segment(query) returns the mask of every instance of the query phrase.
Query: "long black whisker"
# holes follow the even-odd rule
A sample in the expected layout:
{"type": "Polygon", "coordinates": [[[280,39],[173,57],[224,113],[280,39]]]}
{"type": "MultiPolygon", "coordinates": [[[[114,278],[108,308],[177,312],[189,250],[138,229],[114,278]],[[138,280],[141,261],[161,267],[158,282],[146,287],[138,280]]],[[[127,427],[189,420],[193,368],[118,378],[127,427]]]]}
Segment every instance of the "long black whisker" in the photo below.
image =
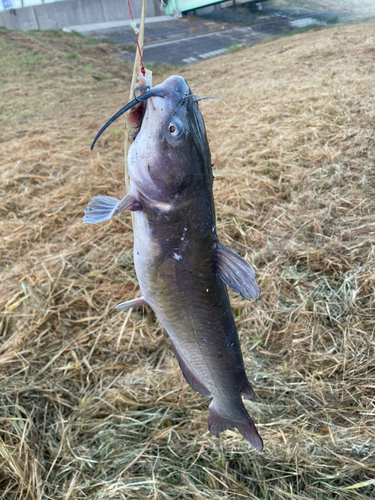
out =
{"type": "Polygon", "coordinates": [[[106,122],[104,126],[100,129],[95,138],[91,146],[91,151],[92,151],[97,141],[102,134],[114,121],[131,108],[138,103],[138,99],[135,99],[122,108],[106,122]]]}
{"type": "MultiPolygon", "coordinates": [[[[225,105],[227,104],[221,99],[216,97],[207,96],[209,97],[207,97],[199,98],[195,100],[194,101],[194,102],[198,102],[203,100],[212,99],[217,100],[221,102],[225,105]]],[[[198,97],[197,95],[196,97],[198,97]]]]}
{"type": "Polygon", "coordinates": [[[199,96],[195,94],[190,94],[186,96],[182,99],[182,101],[192,97],[197,98],[199,98],[199,96]]]}
{"type": "Polygon", "coordinates": [[[104,131],[118,118],[127,111],[139,103],[145,101],[151,97],[157,96],[159,97],[163,97],[165,96],[161,93],[161,89],[153,88],[136,98],[127,104],[122,108],[106,122],[104,126],[100,129],[95,138],[91,146],[91,151],[92,151],[97,141],[104,131]]]}

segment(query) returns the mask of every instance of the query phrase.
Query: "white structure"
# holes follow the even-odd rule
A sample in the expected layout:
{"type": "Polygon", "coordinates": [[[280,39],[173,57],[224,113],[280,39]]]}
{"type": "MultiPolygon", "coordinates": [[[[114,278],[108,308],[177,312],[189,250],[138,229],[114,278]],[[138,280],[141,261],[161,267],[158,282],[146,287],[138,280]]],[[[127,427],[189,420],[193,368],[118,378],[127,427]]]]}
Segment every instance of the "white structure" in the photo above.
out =
{"type": "Polygon", "coordinates": [[[56,1],[64,1],[62,0],[0,0],[0,11],[5,10],[5,6],[7,8],[17,8],[26,7],[47,3],[52,3],[56,1]]]}
{"type": "MultiPolygon", "coordinates": [[[[0,5],[8,7],[0,12],[0,25],[11,30],[32,30],[61,29],[67,26],[72,26],[117,21],[123,21],[130,18],[127,0],[41,0],[22,0],[26,3],[35,5],[26,6],[19,8],[15,8],[14,2],[20,3],[20,0],[0,0],[0,5]],[[11,8],[9,8],[10,1],[12,4],[11,8]]],[[[161,16],[163,13],[160,7],[160,0],[148,0],[146,7],[146,17],[161,16]]],[[[139,18],[141,12],[142,0],[130,0],[134,18],[139,18]]]]}

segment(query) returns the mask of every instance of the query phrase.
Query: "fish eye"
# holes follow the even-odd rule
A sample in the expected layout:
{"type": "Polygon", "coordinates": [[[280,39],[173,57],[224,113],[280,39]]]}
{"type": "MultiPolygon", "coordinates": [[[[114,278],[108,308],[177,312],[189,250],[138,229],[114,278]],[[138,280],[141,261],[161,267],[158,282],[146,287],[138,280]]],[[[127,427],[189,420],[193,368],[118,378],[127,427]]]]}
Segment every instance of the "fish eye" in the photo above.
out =
{"type": "Polygon", "coordinates": [[[174,121],[170,123],[168,127],[169,132],[171,135],[172,136],[176,138],[180,137],[182,135],[183,129],[182,124],[177,121],[174,121]]]}

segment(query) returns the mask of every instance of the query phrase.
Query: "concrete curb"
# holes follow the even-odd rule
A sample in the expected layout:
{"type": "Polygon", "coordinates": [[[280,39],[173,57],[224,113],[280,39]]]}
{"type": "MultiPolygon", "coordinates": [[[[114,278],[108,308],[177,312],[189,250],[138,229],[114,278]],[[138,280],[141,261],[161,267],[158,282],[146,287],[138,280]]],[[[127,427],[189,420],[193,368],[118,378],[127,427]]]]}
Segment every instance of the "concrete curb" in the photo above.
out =
{"type": "MultiPolygon", "coordinates": [[[[75,31],[79,33],[85,33],[94,32],[102,30],[107,30],[120,28],[130,26],[131,24],[131,20],[126,19],[121,21],[114,21],[95,23],[80,25],[76,25],[68,26],[61,28],[66,32],[70,32],[75,31]]],[[[169,21],[175,21],[179,19],[171,16],[157,16],[155,17],[145,17],[145,24],[151,23],[155,23],[169,21]]],[[[138,27],[141,19],[134,19],[138,27]]]]}

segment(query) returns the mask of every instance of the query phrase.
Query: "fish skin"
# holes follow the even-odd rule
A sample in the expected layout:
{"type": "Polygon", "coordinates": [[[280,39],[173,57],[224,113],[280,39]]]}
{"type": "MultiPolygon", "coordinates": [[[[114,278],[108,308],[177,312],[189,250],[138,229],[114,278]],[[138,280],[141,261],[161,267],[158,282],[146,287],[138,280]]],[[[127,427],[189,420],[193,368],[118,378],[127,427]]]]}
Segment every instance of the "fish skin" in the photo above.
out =
{"type": "Polygon", "coordinates": [[[160,85],[164,98],[156,96],[148,100],[141,128],[129,151],[128,166],[130,181],[130,194],[141,208],[134,212],[134,261],[143,301],[150,305],[170,337],[181,368],[187,381],[204,396],[213,398],[209,407],[208,424],[213,435],[234,426],[258,450],[262,449],[263,443],[243,403],[241,394],[249,399],[254,398],[254,393],[247,379],[237,332],[226,287],[218,273],[218,241],[215,225],[215,211],[212,187],[213,181],[211,158],[203,118],[196,102],[183,77],[172,76],[160,85]],[[176,138],[171,135],[171,123],[177,130],[176,138]]]}

